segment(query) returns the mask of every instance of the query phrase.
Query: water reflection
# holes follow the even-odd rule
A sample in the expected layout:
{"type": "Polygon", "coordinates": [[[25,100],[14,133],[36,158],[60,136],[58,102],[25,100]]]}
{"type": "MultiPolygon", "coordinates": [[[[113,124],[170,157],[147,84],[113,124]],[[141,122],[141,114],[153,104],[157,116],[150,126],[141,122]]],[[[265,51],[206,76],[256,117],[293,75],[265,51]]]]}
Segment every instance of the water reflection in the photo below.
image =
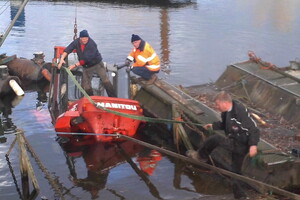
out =
{"type": "Polygon", "coordinates": [[[49,92],[49,88],[50,84],[49,81],[45,80],[38,81],[34,81],[22,80],[22,86],[24,90],[24,91],[28,92],[32,91],[36,91],[37,93],[36,104],[36,110],[39,111],[45,108],[45,106],[48,100],[47,93],[49,92]]]}
{"type": "MultiPolygon", "coordinates": [[[[124,141],[116,143],[100,143],[93,140],[83,140],[79,137],[75,137],[69,141],[65,138],[58,137],[57,141],[65,152],[66,163],[67,163],[74,185],[81,187],[85,190],[90,192],[92,200],[99,197],[99,192],[105,188],[108,178],[110,170],[126,162],[128,163],[135,172],[148,187],[151,194],[156,198],[161,199],[157,188],[152,184],[147,175],[152,175],[158,162],[161,160],[161,155],[159,152],[145,148],[135,143],[128,141],[124,141]],[[76,170],[76,160],[80,158],[82,157],[86,166],[86,178],[78,178],[76,170]],[[134,159],[140,164],[140,168],[135,164],[134,159]]],[[[113,194],[120,198],[120,196],[117,191],[109,190],[113,194]]]]}
{"type": "Polygon", "coordinates": [[[166,8],[162,8],[160,12],[160,28],[161,46],[161,59],[162,65],[161,67],[163,72],[167,73],[168,75],[170,72],[170,65],[169,67],[170,61],[170,49],[169,45],[170,27],[169,22],[168,9],[166,8]]]}
{"type": "MultiPolygon", "coordinates": [[[[127,199],[131,199],[132,195],[149,195],[155,199],[179,199],[189,197],[197,197],[205,195],[217,195],[216,199],[221,196],[231,194],[231,187],[229,181],[225,178],[205,169],[197,168],[177,158],[164,155],[157,151],[129,141],[125,141],[109,143],[100,143],[93,140],[83,140],[81,136],[76,136],[71,139],[58,137],[57,141],[63,150],[69,172],[67,172],[71,177],[72,183],[86,191],[88,191],[92,199],[98,199],[112,195],[116,198],[127,199]],[[130,184],[134,188],[133,176],[138,176],[140,186],[133,189],[129,194],[119,190],[117,186],[112,189],[110,184],[119,184],[126,185],[130,184]],[[141,191],[139,189],[143,185],[147,187],[141,191]],[[174,197],[165,197],[166,194],[173,196],[174,197]],[[108,196],[107,191],[110,193],[108,196]],[[148,188],[149,194],[147,193],[148,188]]],[[[167,138],[163,139],[161,134],[153,132],[152,128],[146,127],[143,131],[149,131],[145,134],[152,136],[146,136],[140,132],[137,137],[143,141],[160,146],[164,149],[175,149],[174,145],[167,138]]],[[[64,194],[69,196],[74,195],[75,191],[66,188],[64,194]]]]}
{"type": "MultiPolygon", "coordinates": [[[[13,94],[11,94],[0,98],[0,143],[5,143],[6,139],[5,135],[8,134],[16,133],[17,128],[12,119],[11,118],[13,108],[17,106],[21,102],[24,97],[25,96],[17,96],[13,94]]],[[[25,91],[36,91],[37,93],[36,110],[40,110],[44,108],[47,101],[47,94],[49,87],[49,82],[47,81],[43,81],[33,84],[27,84],[26,82],[22,82],[22,86],[25,91]]]]}
{"type": "Polygon", "coordinates": [[[287,3],[282,1],[278,1],[277,3],[272,6],[270,6],[270,2],[268,1],[263,1],[265,2],[260,2],[259,5],[254,8],[256,12],[255,19],[253,20],[256,25],[260,27],[261,27],[269,21],[271,21],[273,25],[278,31],[282,32],[286,32],[290,31],[294,27],[293,23],[294,23],[297,16],[298,9],[297,8],[297,3],[292,1],[288,4],[287,3]]]}
{"type": "Polygon", "coordinates": [[[7,139],[5,136],[5,135],[15,133],[17,128],[14,124],[10,116],[12,113],[12,108],[13,108],[20,103],[23,98],[23,96],[10,95],[6,95],[5,97],[0,98],[0,115],[1,113],[0,120],[0,143],[4,143],[8,140],[7,139]]]}
{"type": "MultiPolygon", "coordinates": [[[[193,0],[158,0],[160,1],[154,0],[90,0],[90,2],[95,2],[93,1],[100,2],[105,2],[113,4],[130,4],[139,5],[156,6],[180,6],[185,4],[189,4],[193,2],[193,0]]],[[[84,0],[83,2],[85,2],[84,0]]]]}
{"type": "MultiPolygon", "coordinates": [[[[10,1],[10,12],[11,20],[13,20],[17,13],[20,7],[21,7],[22,1],[10,1]]],[[[25,10],[23,10],[20,15],[16,21],[14,25],[16,27],[25,27],[25,10]]]]}
{"type": "MultiPolygon", "coordinates": [[[[14,32],[13,36],[14,35],[22,36],[25,31],[25,9],[23,9],[23,10],[18,18],[15,23],[12,29],[14,32]]],[[[21,6],[23,1],[10,1],[10,17],[12,21],[18,12],[21,6]]]]}
{"type": "Polygon", "coordinates": [[[48,81],[43,81],[42,83],[41,81],[37,88],[36,110],[40,110],[45,109],[45,106],[48,100],[47,93],[49,90],[49,85],[50,85],[48,81]]]}
{"type": "Polygon", "coordinates": [[[174,163],[175,168],[174,173],[173,185],[175,189],[196,193],[208,195],[220,195],[229,194],[233,191],[231,191],[230,181],[224,177],[211,171],[204,168],[195,168],[180,160],[172,158],[169,159],[174,163]],[[193,188],[185,186],[184,177],[188,177],[192,184],[193,188]]]}
{"type": "MultiPolygon", "coordinates": [[[[53,45],[63,45],[73,37],[73,18],[75,8],[78,4],[78,24],[94,32],[96,42],[101,46],[101,52],[108,63],[119,62],[127,53],[129,45],[128,38],[132,32],[138,32],[143,35],[155,46],[161,48],[158,52],[164,65],[173,67],[168,82],[176,84],[191,85],[205,83],[216,80],[227,65],[233,62],[244,60],[249,49],[254,51],[263,58],[279,66],[285,66],[288,60],[294,59],[299,53],[299,18],[297,14],[297,9],[300,5],[299,0],[279,1],[270,0],[262,1],[257,0],[249,1],[232,0],[228,1],[201,1],[194,7],[169,8],[161,6],[152,7],[141,5],[128,5],[116,6],[114,1],[107,0],[105,4],[100,2],[76,4],[72,2],[54,2],[35,1],[29,2],[26,12],[27,22],[26,32],[20,37],[10,37],[7,42],[1,50],[7,53],[30,58],[36,50],[45,52],[48,58],[53,54],[53,45]],[[144,21],[149,18],[153,20],[148,20],[146,27],[144,21]],[[55,23],[55,29],[48,28],[55,23]],[[235,12],[227,12],[231,9],[235,12]],[[36,32],[38,26],[40,32],[36,32]],[[30,27],[28,23],[30,18],[30,27]]],[[[176,199],[183,199],[191,193],[211,194],[222,189],[226,189],[221,180],[210,179],[208,173],[197,176],[183,163],[175,159],[163,157],[157,164],[155,171],[151,177],[152,182],[160,167],[168,168],[161,175],[159,182],[163,179],[163,185],[167,191],[163,194],[183,196],[176,199]]],[[[95,184],[102,181],[90,176],[96,172],[86,168],[84,172],[85,177],[79,177],[75,167],[79,162],[69,166],[73,170],[72,175],[79,182],[75,183],[85,185],[85,180],[95,184]]],[[[32,135],[41,137],[40,132],[48,130],[48,126],[40,131],[31,130],[38,127],[38,120],[28,118],[28,123],[36,125],[30,126],[26,123],[23,128],[32,135]]],[[[44,146],[40,145],[39,149],[44,158],[52,155],[54,159],[45,159],[46,166],[50,166],[56,157],[55,150],[44,151],[44,146]]],[[[41,92],[38,99],[29,97],[27,104],[34,104],[37,99],[37,108],[43,108],[43,93],[41,92]]],[[[51,170],[63,178],[68,173],[64,168],[51,170]]],[[[24,121],[27,112],[21,111],[15,120],[24,121]]],[[[83,152],[81,156],[69,155],[69,159],[78,161],[80,157],[83,160],[83,152]]],[[[10,17],[7,11],[5,19],[0,24],[2,28],[10,17]]],[[[115,190],[108,190],[121,200],[122,196],[115,190]]],[[[139,153],[130,158],[135,162],[139,153]]],[[[28,106],[22,106],[16,110],[28,109],[28,106]]],[[[84,194],[75,190],[79,197],[84,194]]],[[[136,167],[141,170],[141,166],[136,162],[136,167]]],[[[134,191],[137,195],[146,192],[134,191]]],[[[35,144],[42,144],[43,138],[35,144]]],[[[103,172],[103,179],[108,176],[103,172]]],[[[154,195],[158,190],[152,189],[154,195]]],[[[6,195],[4,190],[0,196],[6,195]]],[[[191,199],[199,197],[191,195],[191,199]]],[[[156,184],[153,188],[160,189],[156,184]]],[[[105,147],[92,147],[101,149],[105,147]]],[[[84,163],[84,168],[88,164],[84,163]]],[[[163,196],[160,192],[158,196],[163,196]]],[[[95,188],[99,191],[104,190],[95,188]]],[[[129,183],[125,181],[124,185],[129,183]]]]}

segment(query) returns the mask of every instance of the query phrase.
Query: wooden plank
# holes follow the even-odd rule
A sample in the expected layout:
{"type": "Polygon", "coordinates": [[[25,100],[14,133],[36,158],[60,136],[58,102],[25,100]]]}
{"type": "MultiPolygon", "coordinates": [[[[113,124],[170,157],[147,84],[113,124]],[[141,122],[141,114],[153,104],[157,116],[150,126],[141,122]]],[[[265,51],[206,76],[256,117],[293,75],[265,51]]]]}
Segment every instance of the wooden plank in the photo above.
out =
{"type": "MultiPolygon", "coordinates": [[[[149,85],[144,84],[135,80],[134,81],[136,82],[146,91],[154,98],[160,99],[161,101],[168,105],[171,105],[175,103],[178,103],[179,108],[183,111],[184,111],[186,115],[190,117],[192,120],[197,122],[207,124],[205,123],[210,123],[219,119],[219,117],[216,112],[211,109],[205,105],[196,100],[180,90],[180,92],[182,95],[190,97],[189,101],[193,102],[193,107],[189,106],[189,108],[186,104],[182,104],[182,102],[168,94],[163,87],[158,87],[157,84],[153,84],[149,85]]],[[[161,85],[164,84],[163,81],[159,80],[161,85]]],[[[175,90],[179,90],[179,89],[176,88],[175,90]]]]}
{"type": "MultiPolygon", "coordinates": [[[[19,144],[20,152],[20,158],[22,158],[22,161],[20,162],[21,166],[20,168],[26,170],[21,170],[22,173],[20,173],[25,175],[23,176],[27,176],[27,182],[28,182],[28,177],[30,178],[33,186],[36,191],[39,192],[40,189],[39,186],[38,182],[35,176],[34,171],[30,162],[30,160],[27,154],[27,152],[25,148],[25,142],[23,137],[19,134],[18,135],[19,144]]],[[[28,190],[26,193],[28,192],[28,194],[23,194],[23,196],[29,196],[29,185],[28,186],[28,190]]],[[[25,183],[25,184],[29,184],[27,183],[25,183]]],[[[23,178],[22,179],[23,181],[23,178]]]]}
{"type": "Polygon", "coordinates": [[[203,112],[195,103],[193,98],[177,88],[171,85],[166,82],[162,81],[156,81],[154,84],[160,88],[162,90],[168,94],[173,98],[177,100],[180,103],[185,106],[190,110],[196,114],[202,114],[203,112]]]}

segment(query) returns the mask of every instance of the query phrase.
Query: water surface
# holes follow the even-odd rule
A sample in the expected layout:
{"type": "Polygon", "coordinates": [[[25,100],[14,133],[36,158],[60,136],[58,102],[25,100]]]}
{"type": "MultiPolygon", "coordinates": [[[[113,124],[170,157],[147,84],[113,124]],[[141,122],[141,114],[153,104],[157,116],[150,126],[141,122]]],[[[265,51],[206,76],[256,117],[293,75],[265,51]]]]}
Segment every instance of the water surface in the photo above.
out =
{"type": "MultiPolygon", "coordinates": [[[[131,34],[138,34],[152,45],[162,60],[162,72],[158,75],[172,84],[188,86],[201,84],[216,80],[225,69],[228,64],[248,60],[247,52],[251,50],[264,60],[279,66],[287,66],[289,60],[299,59],[300,29],[300,15],[298,11],[300,4],[299,0],[247,0],[243,1],[235,0],[198,0],[188,4],[172,6],[142,5],[95,2],[61,2],[29,1],[22,16],[1,48],[0,53],[15,54],[19,57],[32,58],[34,52],[43,51],[46,56],[46,61],[52,61],[54,46],[66,46],[71,42],[74,34],[74,22],[76,17],[78,30],[87,29],[91,37],[96,41],[106,63],[122,63],[132,48],[130,41],[131,34]]],[[[130,158],[129,160],[118,152],[118,148],[114,146],[97,145],[85,146],[74,152],[65,151],[56,140],[56,137],[46,105],[40,112],[36,110],[38,92],[34,89],[26,92],[25,97],[12,105],[1,107],[1,118],[3,126],[7,128],[1,139],[0,150],[0,193],[1,199],[19,199],[18,194],[4,155],[15,137],[14,132],[16,128],[23,129],[26,136],[48,170],[63,190],[65,199],[200,199],[206,195],[216,195],[215,200],[231,194],[230,189],[222,179],[209,176],[205,173],[195,176],[181,169],[181,163],[164,155],[157,164],[154,172],[150,175],[140,176],[135,169],[133,163],[140,168],[138,159],[140,155],[149,155],[149,150],[136,146],[133,152],[131,147],[126,151],[130,158]],[[104,149],[112,153],[112,158],[119,158],[108,171],[102,171],[102,155],[97,155],[104,149]]],[[[38,167],[34,160],[30,156],[42,190],[38,197],[44,196],[50,199],[54,199],[55,193],[42,171],[38,167]]],[[[14,5],[0,0],[0,33],[6,29],[14,12],[14,5]]],[[[18,167],[18,152],[16,146],[9,157],[17,179],[20,180],[20,173],[18,167]]]]}

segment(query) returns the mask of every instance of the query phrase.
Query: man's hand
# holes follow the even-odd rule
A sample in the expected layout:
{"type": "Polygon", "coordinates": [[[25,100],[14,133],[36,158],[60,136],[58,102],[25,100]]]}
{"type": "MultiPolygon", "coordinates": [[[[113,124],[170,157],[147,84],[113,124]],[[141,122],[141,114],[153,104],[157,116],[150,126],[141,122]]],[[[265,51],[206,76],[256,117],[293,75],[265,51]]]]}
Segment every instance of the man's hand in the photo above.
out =
{"type": "Polygon", "coordinates": [[[250,145],[249,151],[249,155],[250,157],[254,157],[257,153],[257,146],[256,145],[252,145],[251,147],[250,145]]]}
{"type": "Polygon", "coordinates": [[[131,67],[127,67],[126,70],[127,74],[128,72],[129,74],[132,69],[132,65],[131,67]]]}
{"type": "Polygon", "coordinates": [[[124,65],[116,65],[117,67],[116,66],[117,70],[118,70],[123,68],[127,66],[128,65],[122,64],[124,65]]]}
{"type": "Polygon", "coordinates": [[[64,63],[65,65],[65,63],[64,59],[61,59],[57,67],[58,67],[59,70],[61,68],[64,63]]]}
{"type": "Polygon", "coordinates": [[[129,66],[131,63],[131,61],[127,59],[126,59],[124,64],[125,66],[129,66]]]}
{"type": "Polygon", "coordinates": [[[212,124],[207,124],[202,127],[207,130],[209,129],[212,129],[212,124]]]}
{"type": "Polygon", "coordinates": [[[66,63],[65,61],[65,57],[66,58],[68,54],[65,52],[64,51],[60,58],[60,61],[57,67],[58,67],[59,70],[62,66],[62,65],[66,63]]]}
{"type": "Polygon", "coordinates": [[[77,67],[77,65],[75,64],[73,65],[71,65],[67,68],[70,70],[71,70],[77,67]]]}

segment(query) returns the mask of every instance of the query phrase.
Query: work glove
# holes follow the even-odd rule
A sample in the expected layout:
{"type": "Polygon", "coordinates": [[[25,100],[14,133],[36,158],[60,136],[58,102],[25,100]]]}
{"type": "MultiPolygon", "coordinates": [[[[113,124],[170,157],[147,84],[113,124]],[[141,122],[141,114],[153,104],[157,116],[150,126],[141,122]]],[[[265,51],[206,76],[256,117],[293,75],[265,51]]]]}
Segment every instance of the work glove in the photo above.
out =
{"type": "Polygon", "coordinates": [[[122,65],[113,64],[115,65],[112,67],[114,67],[118,70],[122,68],[124,66],[122,65]]]}
{"type": "Polygon", "coordinates": [[[126,68],[126,72],[129,72],[131,67],[130,68],[131,62],[130,60],[126,59],[124,65],[124,66],[128,67],[126,68]]]}
{"type": "Polygon", "coordinates": [[[122,65],[117,65],[117,68],[118,70],[123,68],[126,67],[130,66],[131,61],[127,59],[126,59],[124,64],[122,65]]]}
{"type": "Polygon", "coordinates": [[[124,65],[129,66],[131,63],[131,61],[127,59],[126,58],[124,65]]]}
{"type": "Polygon", "coordinates": [[[130,66],[126,68],[126,72],[129,73],[131,71],[132,67],[133,66],[130,66]]]}
{"type": "Polygon", "coordinates": [[[122,65],[118,65],[116,66],[117,70],[118,70],[126,66],[122,65]]]}

